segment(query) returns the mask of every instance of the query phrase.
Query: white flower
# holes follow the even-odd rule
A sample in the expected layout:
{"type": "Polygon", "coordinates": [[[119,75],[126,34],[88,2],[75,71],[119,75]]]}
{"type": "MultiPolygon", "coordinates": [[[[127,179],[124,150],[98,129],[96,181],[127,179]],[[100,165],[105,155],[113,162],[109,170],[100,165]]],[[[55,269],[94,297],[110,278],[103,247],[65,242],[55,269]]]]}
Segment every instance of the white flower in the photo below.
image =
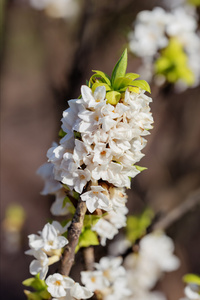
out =
{"type": "Polygon", "coordinates": [[[29,268],[30,272],[32,275],[36,275],[36,274],[40,273],[40,279],[44,280],[43,279],[45,278],[48,271],[48,268],[49,260],[47,256],[42,250],[37,250],[31,249],[27,251],[24,253],[28,255],[32,255],[37,259],[32,261],[29,268]]]}
{"type": "Polygon", "coordinates": [[[92,230],[97,232],[101,239],[101,245],[104,246],[106,245],[106,239],[113,239],[114,236],[118,233],[118,229],[112,224],[104,218],[100,218],[96,224],[92,227],[92,230]]]}
{"type": "Polygon", "coordinates": [[[200,286],[199,286],[195,284],[189,284],[185,287],[184,291],[186,296],[188,300],[200,300],[200,286]]]}
{"type": "Polygon", "coordinates": [[[45,185],[41,193],[42,195],[53,194],[62,188],[62,186],[59,182],[54,179],[54,175],[53,170],[54,165],[51,163],[45,163],[37,170],[37,174],[41,176],[45,182],[45,185]]]}
{"type": "Polygon", "coordinates": [[[93,291],[98,290],[102,290],[108,286],[109,286],[109,282],[107,278],[104,277],[102,271],[82,271],[81,274],[81,280],[84,285],[90,290],[93,291]]]}
{"type": "Polygon", "coordinates": [[[63,216],[68,214],[69,213],[68,208],[71,205],[68,203],[66,203],[64,207],[63,204],[63,202],[66,196],[67,196],[65,191],[66,190],[62,189],[55,193],[56,199],[54,203],[51,206],[50,210],[53,215],[58,216],[63,216]]]}
{"type": "Polygon", "coordinates": [[[125,276],[126,273],[124,267],[121,266],[122,262],[122,258],[120,257],[115,257],[117,258],[111,257],[104,257],[100,259],[99,263],[96,263],[94,264],[96,269],[103,272],[103,275],[111,282],[115,282],[116,278],[125,276]]]}
{"type": "Polygon", "coordinates": [[[35,250],[43,249],[47,254],[52,255],[53,250],[63,248],[68,242],[68,241],[65,237],[61,236],[60,237],[60,233],[57,228],[58,222],[56,222],[56,226],[52,225],[54,224],[47,223],[44,227],[42,231],[40,232],[40,236],[38,235],[32,234],[28,236],[29,238],[29,247],[35,250]]]}
{"type": "Polygon", "coordinates": [[[87,288],[82,286],[78,283],[75,283],[71,289],[70,290],[70,294],[72,298],[72,299],[77,300],[83,299],[87,299],[91,297],[92,297],[93,294],[92,291],[87,288]]]}
{"type": "Polygon", "coordinates": [[[81,88],[82,99],[87,108],[94,108],[101,103],[105,104],[106,102],[105,98],[106,94],[106,90],[104,86],[100,86],[95,89],[94,93],[92,93],[91,89],[88,87],[84,85],[81,88]]]}
{"type": "Polygon", "coordinates": [[[82,194],[81,197],[82,201],[86,201],[86,205],[88,209],[91,213],[95,211],[98,208],[106,210],[109,210],[109,200],[105,194],[103,193],[107,191],[106,190],[100,186],[90,186],[91,190],[82,194]]]}
{"type": "Polygon", "coordinates": [[[156,265],[158,265],[161,270],[169,272],[175,270],[179,267],[180,263],[178,258],[174,255],[173,256],[174,246],[172,239],[160,232],[156,232],[147,235],[141,240],[140,245],[140,255],[148,257],[150,260],[154,261],[156,265]],[[165,259],[162,258],[165,257],[165,259]]]}
{"type": "Polygon", "coordinates": [[[126,297],[130,297],[132,294],[131,290],[127,287],[127,282],[126,277],[119,277],[121,278],[117,278],[113,283],[113,284],[110,289],[110,294],[106,295],[105,295],[104,299],[107,300],[119,300],[126,299],[126,297]]]}
{"type": "Polygon", "coordinates": [[[123,188],[118,188],[110,187],[109,191],[110,195],[110,202],[111,202],[113,207],[116,208],[120,207],[124,207],[126,202],[127,202],[127,194],[126,196],[125,189],[123,188]]]}
{"type": "Polygon", "coordinates": [[[74,284],[74,282],[71,278],[63,276],[62,275],[58,273],[54,273],[53,275],[49,275],[46,280],[47,288],[48,292],[54,297],[62,297],[66,295],[66,289],[67,289],[71,288],[74,284]]]}
{"type": "Polygon", "coordinates": [[[99,144],[95,145],[94,150],[93,162],[95,162],[101,165],[108,164],[111,160],[113,156],[112,151],[110,148],[106,148],[106,144],[104,143],[97,143],[99,144]]]}

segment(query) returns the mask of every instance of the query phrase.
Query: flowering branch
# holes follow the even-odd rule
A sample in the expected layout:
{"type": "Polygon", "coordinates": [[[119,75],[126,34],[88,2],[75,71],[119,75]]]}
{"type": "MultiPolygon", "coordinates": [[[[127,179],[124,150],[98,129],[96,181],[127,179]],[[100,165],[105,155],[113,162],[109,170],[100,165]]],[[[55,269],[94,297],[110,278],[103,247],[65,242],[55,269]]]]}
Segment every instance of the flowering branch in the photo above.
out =
{"type": "Polygon", "coordinates": [[[76,247],[78,243],[79,237],[80,236],[83,225],[84,217],[87,209],[86,205],[87,204],[80,199],[79,199],[76,211],[73,217],[72,222],[68,230],[68,240],[69,242],[65,248],[63,255],[61,260],[60,273],[66,276],[68,276],[70,272],[72,266],[74,262],[75,250],[76,247]]]}

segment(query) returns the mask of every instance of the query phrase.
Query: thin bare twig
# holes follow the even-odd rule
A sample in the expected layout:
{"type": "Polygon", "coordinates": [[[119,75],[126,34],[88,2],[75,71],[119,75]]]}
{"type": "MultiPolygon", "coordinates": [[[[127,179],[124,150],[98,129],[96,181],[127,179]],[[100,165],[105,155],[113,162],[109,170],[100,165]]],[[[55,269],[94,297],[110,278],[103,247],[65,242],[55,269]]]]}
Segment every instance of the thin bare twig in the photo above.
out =
{"type": "Polygon", "coordinates": [[[153,226],[153,230],[165,230],[169,227],[175,222],[179,219],[185,214],[191,210],[198,204],[200,204],[200,188],[193,193],[182,203],[177,207],[174,209],[169,213],[164,218],[159,221],[153,226]]]}
{"type": "Polygon", "coordinates": [[[83,253],[84,261],[85,269],[89,271],[93,271],[94,269],[94,260],[95,262],[94,255],[94,247],[91,246],[83,249],[83,253]]]}
{"type": "Polygon", "coordinates": [[[80,199],[79,199],[75,214],[72,220],[72,222],[68,230],[68,240],[69,242],[66,246],[61,260],[60,273],[63,275],[68,276],[74,262],[75,253],[75,249],[78,243],[78,242],[81,232],[83,225],[84,217],[87,209],[86,205],[87,204],[80,199]]]}

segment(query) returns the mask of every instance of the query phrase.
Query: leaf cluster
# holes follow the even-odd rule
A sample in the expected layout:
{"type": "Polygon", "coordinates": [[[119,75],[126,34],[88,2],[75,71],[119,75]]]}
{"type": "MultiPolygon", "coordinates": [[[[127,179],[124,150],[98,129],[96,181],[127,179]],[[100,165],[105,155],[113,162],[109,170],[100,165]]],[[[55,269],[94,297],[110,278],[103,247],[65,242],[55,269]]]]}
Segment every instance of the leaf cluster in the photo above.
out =
{"type": "Polygon", "coordinates": [[[111,77],[110,77],[105,73],[101,71],[97,70],[93,70],[94,74],[91,76],[90,80],[85,83],[92,89],[93,93],[97,87],[102,86],[106,87],[106,98],[108,103],[115,105],[120,101],[120,99],[124,97],[124,93],[127,88],[132,92],[139,93],[139,89],[142,89],[150,93],[150,89],[149,85],[146,81],[142,80],[135,80],[140,76],[135,73],[126,73],[127,67],[127,49],[125,49],[120,58],[113,69],[111,77]]]}
{"type": "Polygon", "coordinates": [[[146,209],[142,214],[137,216],[133,215],[127,217],[126,236],[129,241],[133,244],[140,238],[147,233],[145,232],[151,223],[154,216],[154,214],[152,210],[148,209],[146,209]]]}
{"type": "Polygon", "coordinates": [[[168,45],[165,49],[161,51],[161,55],[157,60],[155,63],[155,73],[157,74],[164,75],[167,81],[171,83],[175,83],[179,80],[181,80],[190,86],[195,83],[194,82],[195,78],[193,73],[188,66],[188,58],[185,52],[184,51],[183,47],[180,43],[176,38],[171,38],[168,45]]]}
{"type": "Polygon", "coordinates": [[[80,235],[78,244],[76,248],[76,252],[82,247],[87,247],[92,246],[99,245],[99,240],[96,232],[92,230],[92,226],[94,226],[99,220],[102,216],[96,215],[85,215],[84,220],[84,225],[82,229],[81,235],[80,235]]]}
{"type": "Polygon", "coordinates": [[[24,292],[26,295],[28,300],[38,300],[47,299],[51,299],[51,295],[50,294],[47,290],[47,286],[44,280],[42,280],[39,278],[39,274],[38,274],[34,277],[32,277],[25,280],[22,283],[24,286],[32,288],[34,291],[32,292],[28,290],[24,290],[24,292]]]}

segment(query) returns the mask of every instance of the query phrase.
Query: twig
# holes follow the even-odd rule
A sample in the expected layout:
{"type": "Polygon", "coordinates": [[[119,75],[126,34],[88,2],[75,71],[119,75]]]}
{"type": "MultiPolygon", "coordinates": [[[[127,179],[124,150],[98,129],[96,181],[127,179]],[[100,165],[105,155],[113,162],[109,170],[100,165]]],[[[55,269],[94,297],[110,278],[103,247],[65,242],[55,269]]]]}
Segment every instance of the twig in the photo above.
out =
{"type": "Polygon", "coordinates": [[[177,207],[170,212],[169,214],[159,221],[153,226],[153,230],[164,230],[171,226],[171,225],[179,219],[186,213],[191,210],[198,204],[200,204],[200,189],[198,189],[191,195],[182,203],[177,207]]]}
{"type": "Polygon", "coordinates": [[[84,248],[83,251],[83,255],[84,259],[85,269],[89,271],[93,271],[94,269],[94,247],[90,246],[91,247],[84,248]]]}
{"type": "Polygon", "coordinates": [[[75,253],[75,249],[78,243],[79,237],[80,236],[83,225],[84,217],[87,209],[86,205],[87,204],[80,199],[79,199],[75,214],[72,220],[72,222],[68,230],[68,239],[69,243],[66,246],[61,260],[60,273],[63,275],[68,276],[70,272],[72,266],[74,262],[75,253]]]}

